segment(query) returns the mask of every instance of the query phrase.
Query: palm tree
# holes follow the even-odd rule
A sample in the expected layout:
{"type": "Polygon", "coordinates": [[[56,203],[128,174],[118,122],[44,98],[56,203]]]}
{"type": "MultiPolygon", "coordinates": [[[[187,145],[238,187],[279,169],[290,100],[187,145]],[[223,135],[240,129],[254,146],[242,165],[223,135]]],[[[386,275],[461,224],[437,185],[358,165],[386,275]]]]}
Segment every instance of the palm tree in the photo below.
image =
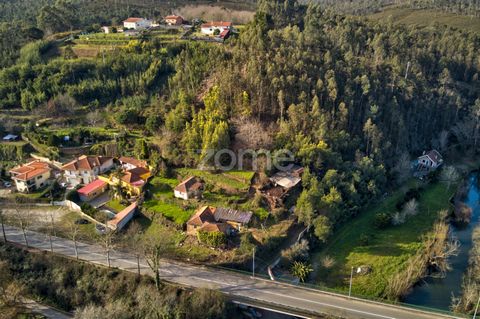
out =
{"type": "Polygon", "coordinates": [[[292,275],[293,275],[298,278],[301,282],[305,282],[305,280],[308,276],[313,270],[313,269],[310,264],[309,264],[302,262],[295,261],[292,265],[291,270],[292,275]]]}
{"type": "Polygon", "coordinates": [[[113,170],[112,176],[111,176],[114,181],[116,181],[115,185],[112,186],[111,191],[111,195],[115,198],[117,198],[121,200],[125,200],[125,194],[122,187],[121,182],[122,178],[124,175],[122,168],[117,168],[114,172],[113,170]]]}

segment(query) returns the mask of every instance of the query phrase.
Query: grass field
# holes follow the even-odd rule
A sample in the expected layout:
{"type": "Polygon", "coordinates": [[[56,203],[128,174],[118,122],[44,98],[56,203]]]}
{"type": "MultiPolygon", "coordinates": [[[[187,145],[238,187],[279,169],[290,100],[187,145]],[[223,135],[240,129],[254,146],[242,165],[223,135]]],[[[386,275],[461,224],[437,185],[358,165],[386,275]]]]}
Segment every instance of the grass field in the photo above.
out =
{"type": "MultiPolygon", "coordinates": [[[[430,231],[434,222],[438,217],[438,212],[443,209],[448,209],[450,205],[449,200],[455,191],[456,187],[449,188],[443,183],[437,183],[425,187],[420,196],[419,203],[419,213],[415,216],[409,217],[403,225],[397,226],[390,226],[382,230],[377,229],[374,225],[375,215],[381,212],[392,213],[396,211],[396,204],[403,196],[406,190],[399,190],[380,203],[363,212],[357,217],[338,230],[325,248],[318,253],[313,255],[312,261],[315,266],[315,283],[342,291],[347,291],[349,282],[351,267],[370,266],[373,271],[367,275],[353,277],[352,294],[371,297],[381,297],[389,279],[394,274],[402,270],[409,258],[413,256],[422,245],[422,236],[430,231]],[[334,257],[335,265],[329,269],[325,269],[321,264],[321,260],[326,256],[334,257]],[[369,236],[368,243],[361,243],[361,237],[369,236]]],[[[412,188],[416,186],[417,181],[413,181],[408,185],[412,188]]]]}
{"type": "Polygon", "coordinates": [[[121,211],[126,208],[125,206],[121,204],[119,200],[111,199],[106,205],[110,208],[116,211],[117,213],[121,211]]]}
{"type": "Polygon", "coordinates": [[[223,189],[227,191],[242,192],[247,192],[250,186],[251,181],[255,173],[247,171],[231,171],[219,173],[213,173],[206,171],[195,169],[184,168],[176,170],[182,177],[191,176],[196,176],[201,178],[205,180],[205,182],[209,183],[219,188],[223,189]]]}
{"type": "Polygon", "coordinates": [[[165,217],[179,225],[183,225],[191,216],[195,212],[195,207],[190,205],[182,200],[174,198],[173,193],[173,188],[178,184],[178,180],[173,178],[155,177],[150,182],[148,190],[153,195],[150,200],[145,201],[143,205],[148,211],[161,214],[165,217]]]}
{"type": "Polygon", "coordinates": [[[160,213],[167,218],[175,222],[176,224],[181,225],[187,222],[194,212],[194,209],[184,209],[176,203],[167,203],[160,200],[149,200],[144,203],[144,207],[152,211],[160,213]]]}
{"type": "Polygon", "coordinates": [[[411,25],[432,26],[436,23],[460,29],[477,32],[480,32],[480,18],[475,18],[443,12],[438,10],[419,10],[407,8],[393,7],[387,7],[384,11],[368,16],[373,19],[386,21],[391,16],[394,22],[411,25]]]}

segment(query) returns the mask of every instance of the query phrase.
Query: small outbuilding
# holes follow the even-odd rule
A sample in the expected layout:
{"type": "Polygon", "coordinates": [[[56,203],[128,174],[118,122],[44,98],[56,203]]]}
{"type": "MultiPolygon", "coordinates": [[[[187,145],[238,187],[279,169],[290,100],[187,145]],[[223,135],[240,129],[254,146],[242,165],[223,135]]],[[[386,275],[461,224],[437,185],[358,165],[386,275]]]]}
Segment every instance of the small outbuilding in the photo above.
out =
{"type": "Polygon", "coordinates": [[[186,179],[176,186],[174,190],[174,196],[181,199],[186,200],[196,197],[201,197],[201,195],[203,188],[203,183],[193,176],[191,176],[186,179]]]}
{"type": "Polygon", "coordinates": [[[424,152],[423,155],[419,156],[417,160],[419,168],[420,167],[430,169],[435,169],[442,165],[443,163],[443,158],[441,154],[436,150],[432,150],[428,152],[424,152]]]}
{"type": "Polygon", "coordinates": [[[115,230],[120,230],[124,228],[132,218],[133,218],[138,206],[136,201],[134,202],[116,215],[115,217],[107,222],[107,225],[110,229],[115,230]]]}
{"type": "Polygon", "coordinates": [[[96,179],[96,180],[79,189],[78,192],[81,201],[84,202],[88,202],[104,193],[107,189],[108,188],[108,184],[100,179],[96,179]]]}

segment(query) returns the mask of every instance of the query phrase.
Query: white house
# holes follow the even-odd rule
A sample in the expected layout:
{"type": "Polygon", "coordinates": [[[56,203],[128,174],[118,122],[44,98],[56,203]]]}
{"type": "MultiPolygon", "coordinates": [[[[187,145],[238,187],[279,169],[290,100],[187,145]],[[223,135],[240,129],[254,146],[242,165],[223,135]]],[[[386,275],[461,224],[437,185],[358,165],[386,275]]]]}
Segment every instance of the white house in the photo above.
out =
{"type": "Polygon", "coordinates": [[[174,26],[182,25],[184,21],[184,20],[181,16],[175,15],[170,15],[165,17],[165,21],[167,25],[174,26]]]}
{"type": "Polygon", "coordinates": [[[81,184],[87,184],[91,183],[97,179],[98,175],[106,172],[113,168],[114,164],[112,157],[96,156],[87,156],[83,155],[61,167],[64,172],[64,176],[67,182],[73,186],[81,184]]]}
{"type": "Polygon", "coordinates": [[[14,168],[10,171],[12,178],[15,181],[16,187],[19,192],[28,193],[38,190],[48,185],[49,185],[49,180],[51,176],[51,170],[48,164],[40,161],[36,160],[21,166],[14,168]]]}
{"type": "Polygon", "coordinates": [[[425,167],[429,169],[435,169],[442,165],[443,163],[443,158],[439,152],[435,150],[432,150],[428,152],[423,154],[422,156],[418,157],[418,165],[425,167]]]}
{"type": "Polygon", "coordinates": [[[190,177],[185,180],[175,187],[174,192],[174,196],[177,198],[184,199],[182,200],[187,200],[193,197],[197,197],[201,195],[202,187],[203,189],[203,184],[194,177],[190,177]]]}
{"type": "Polygon", "coordinates": [[[214,31],[219,29],[218,34],[220,34],[226,30],[232,30],[233,28],[233,23],[231,22],[225,22],[211,21],[213,22],[206,23],[201,25],[201,31],[203,34],[212,35],[216,32],[214,31]]]}
{"type": "Polygon", "coordinates": [[[124,28],[127,29],[141,30],[146,29],[151,27],[153,21],[142,18],[139,18],[131,17],[124,21],[123,22],[124,28]]]}
{"type": "Polygon", "coordinates": [[[111,27],[107,26],[102,26],[101,28],[104,33],[107,34],[111,33],[111,27]]]}
{"type": "Polygon", "coordinates": [[[123,169],[124,168],[126,170],[130,170],[141,167],[142,168],[148,168],[147,162],[143,160],[140,160],[135,158],[129,157],[125,157],[123,156],[118,159],[123,169]]]}

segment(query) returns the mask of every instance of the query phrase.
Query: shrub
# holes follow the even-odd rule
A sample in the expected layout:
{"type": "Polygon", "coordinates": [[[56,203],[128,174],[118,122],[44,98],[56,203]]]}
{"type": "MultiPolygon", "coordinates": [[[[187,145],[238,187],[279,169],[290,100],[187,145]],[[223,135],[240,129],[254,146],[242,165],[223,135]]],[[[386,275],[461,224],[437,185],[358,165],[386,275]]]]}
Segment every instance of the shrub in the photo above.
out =
{"type": "Polygon", "coordinates": [[[410,200],[404,205],[403,212],[406,216],[413,216],[417,214],[418,212],[418,203],[416,199],[414,198],[410,200]]]}
{"type": "Polygon", "coordinates": [[[224,233],[218,232],[213,232],[199,231],[197,234],[198,239],[200,242],[213,247],[220,247],[226,244],[226,236],[224,233]]]}
{"type": "Polygon", "coordinates": [[[93,218],[95,218],[97,211],[93,206],[88,203],[83,203],[81,206],[81,208],[82,212],[93,218]]]}
{"type": "Polygon", "coordinates": [[[367,234],[361,234],[359,239],[359,243],[361,246],[365,246],[369,245],[371,240],[371,236],[367,234]]]}
{"type": "Polygon", "coordinates": [[[392,225],[396,226],[405,223],[405,219],[406,215],[403,213],[397,212],[393,214],[392,219],[392,225]]]}
{"type": "Polygon", "coordinates": [[[241,235],[240,241],[240,245],[238,249],[238,252],[241,254],[250,254],[255,246],[253,235],[249,232],[241,235]]]}
{"type": "Polygon", "coordinates": [[[284,250],[281,252],[282,258],[282,263],[286,264],[290,264],[294,261],[303,261],[307,260],[308,256],[309,248],[309,244],[307,240],[301,240],[301,241],[284,250]]]}
{"type": "Polygon", "coordinates": [[[384,213],[378,213],[375,215],[374,226],[379,229],[383,229],[387,227],[391,224],[391,220],[392,218],[390,214],[384,213]]]}
{"type": "Polygon", "coordinates": [[[66,196],[66,199],[70,201],[75,202],[75,203],[80,201],[79,195],[76,189],[73,190],[69,191],[66,196]]]}
{"type": "Polygon", "coordinates": [[[321,260],[321,263],[323,267],[327,269],[331,269],[335,264],[336,262],[334,258],[330,256],[326,255],[328,256],[324,256],[321,260]]]}

